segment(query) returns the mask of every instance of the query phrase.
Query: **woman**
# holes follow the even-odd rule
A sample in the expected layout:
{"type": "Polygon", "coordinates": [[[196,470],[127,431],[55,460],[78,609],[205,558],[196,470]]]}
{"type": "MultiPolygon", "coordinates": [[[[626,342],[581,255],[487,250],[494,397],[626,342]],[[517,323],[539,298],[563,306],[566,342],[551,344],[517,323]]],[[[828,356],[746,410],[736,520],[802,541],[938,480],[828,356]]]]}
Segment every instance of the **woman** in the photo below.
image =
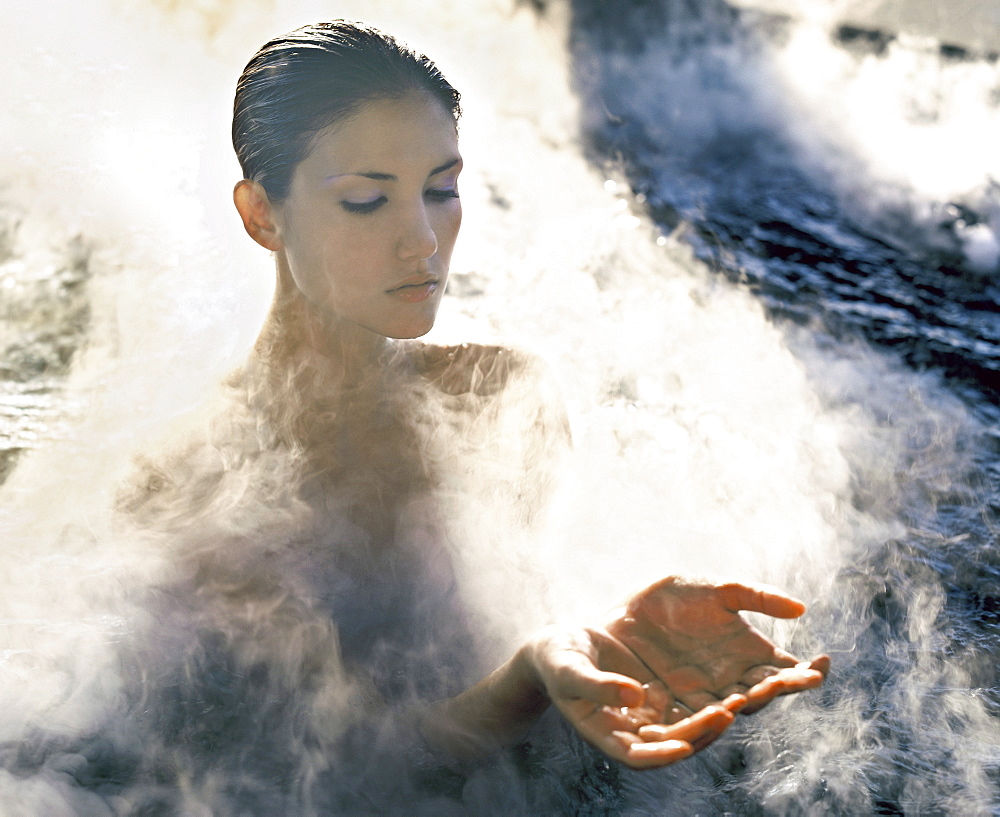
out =
{"type": "MultiPolygon", "coordinates": [[[[227,404],[206,433],[165,465],[149,466],[125,506],[147,529],[170,533],[180,566],[169,599],[183,586],[192,604],[165,604],[160,621],[199,609],[225,644],[201,666],[225,664],[229,678],[247,678],[260,661],[298,645],[283,689],[290,696],[312,688],[311,708],[337,688],[352,690],[364,713],[329,743],[355,739],[368,715],[404,744],[405,754],[474,761],[519,741],[552,704],[585,741],[636,770],[671,764],[708,745],[732,723],[735,713],[758,711],[776,696],[819,686],[829,664],[824,656],[803,664],[744,623],[740,609],[789,619],[803,613],[803,604],[769,588],[667,578],[640,591],[602,626],[540,630],[481,681],[466,684],[462,674],[478,672],[474,637],[466,625],[440,500],[456,456],[476,459],[511,411],[522,415],[518,468],[496,479],[509,488],[512,518],[528,519],[546,491],[524,496],[523,477],[550,468],[566,438],[566,425],[536,362],[498,347],[435,347],[415,341],[432,328],[463,214],[457,185],[463,164],[458,145],[459,96],[431,62],[369,27],[340,21],[302,28],[265,45],[247,65],[237,89],[232,136],[245,178],[235,186],[234,200],[248,235],[274,254],[277,270],[275,298],[249,363],[232,380],[227,404]],[[301,637],[301,621],[312,621],[309,639],[301,637]],[[267,610],[249,625],[246,610],[267,610]]],[[[198,717],[172,729],[180,742],[212,731],[198,717]]]]}

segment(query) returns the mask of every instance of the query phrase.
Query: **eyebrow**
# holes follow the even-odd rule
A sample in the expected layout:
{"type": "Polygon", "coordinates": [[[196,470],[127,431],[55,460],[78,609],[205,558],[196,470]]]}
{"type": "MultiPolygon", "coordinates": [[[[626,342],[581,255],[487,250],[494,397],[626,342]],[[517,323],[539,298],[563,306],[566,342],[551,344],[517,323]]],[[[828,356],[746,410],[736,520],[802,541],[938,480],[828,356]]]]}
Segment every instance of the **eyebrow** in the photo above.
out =
{"type": "MultiPolygon", "coordinates": [[[[334,174],[324,179],[324,183],[330,182],[336,179],[348,176],[357,176],[380,181],[398,181],[398,177],[394,175],[380,172],[355,172],[353,173],[334,174]]],[[[462,160],[457,157],[431,170],[427,178],[437,175],[450,169],[458,164],[462,160]]]]}

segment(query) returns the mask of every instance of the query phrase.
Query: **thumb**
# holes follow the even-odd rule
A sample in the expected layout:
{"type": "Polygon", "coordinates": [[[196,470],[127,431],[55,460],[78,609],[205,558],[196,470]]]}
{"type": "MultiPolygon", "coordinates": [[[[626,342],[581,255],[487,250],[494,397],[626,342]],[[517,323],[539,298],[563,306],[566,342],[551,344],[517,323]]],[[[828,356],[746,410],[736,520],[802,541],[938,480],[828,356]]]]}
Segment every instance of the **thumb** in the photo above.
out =
{"type": "Polygon", "coordinates": [[[560,658],[558,665],[554,667],[553,683],[549,685],[550,697],[571,698],[581,698],[603,705],[617,707],[633,707],[641,705],[645,699],[645,691],[639,682],[627,676],[598,669],[586,655],[576,652],[565,652],[560,658]]]}

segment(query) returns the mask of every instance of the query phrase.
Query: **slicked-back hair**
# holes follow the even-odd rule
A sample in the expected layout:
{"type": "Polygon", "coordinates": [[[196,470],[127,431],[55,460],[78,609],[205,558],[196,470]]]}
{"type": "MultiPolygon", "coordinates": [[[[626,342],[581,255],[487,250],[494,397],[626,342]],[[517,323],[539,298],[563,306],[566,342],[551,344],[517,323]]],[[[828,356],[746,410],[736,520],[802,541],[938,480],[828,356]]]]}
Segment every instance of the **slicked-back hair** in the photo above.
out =
{"type": "Polygon", "coordinates": [[[416,53],[383,32],[360,23],[338,20],[303,27],[267,42],[248,63],[237,84],[232,131],[233,144],[245,178],[261,183],[272,202],[279,203],[287,198],[294,168],[308,155],[315,134],[357,113],[366,103],[383,99],[396,99],[419,90],[428,93],[448,110],[457,122],[460,115],[460,95],[428,57],[416,53]]]}

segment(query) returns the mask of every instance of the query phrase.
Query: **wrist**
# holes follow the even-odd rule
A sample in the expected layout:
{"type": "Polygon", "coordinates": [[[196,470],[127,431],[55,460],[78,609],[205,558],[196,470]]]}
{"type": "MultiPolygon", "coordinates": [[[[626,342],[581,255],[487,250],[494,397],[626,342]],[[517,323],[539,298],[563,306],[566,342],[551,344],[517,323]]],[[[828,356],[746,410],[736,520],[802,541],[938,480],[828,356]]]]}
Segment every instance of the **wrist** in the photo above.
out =
{"type": "Polygon", "coordinates": [[[512,684],[521,691],[521,696],[526,710],[535,709],[538,717],[551,703],[544,675],[544,658],[550,638],[550,627],[535,633],[522,644],[508,664],[512,684]]]}
{"type": "Polygon", "coordinates": [[[531,638],[518,650],[512,658],[476,685],[455,697],[433,704],[419,715],[419,730],[433,748],[442,750],[455,757],[470,759],[516,743],[545,711],[550,702],[535,661],[535,639],[531,638]]]}

